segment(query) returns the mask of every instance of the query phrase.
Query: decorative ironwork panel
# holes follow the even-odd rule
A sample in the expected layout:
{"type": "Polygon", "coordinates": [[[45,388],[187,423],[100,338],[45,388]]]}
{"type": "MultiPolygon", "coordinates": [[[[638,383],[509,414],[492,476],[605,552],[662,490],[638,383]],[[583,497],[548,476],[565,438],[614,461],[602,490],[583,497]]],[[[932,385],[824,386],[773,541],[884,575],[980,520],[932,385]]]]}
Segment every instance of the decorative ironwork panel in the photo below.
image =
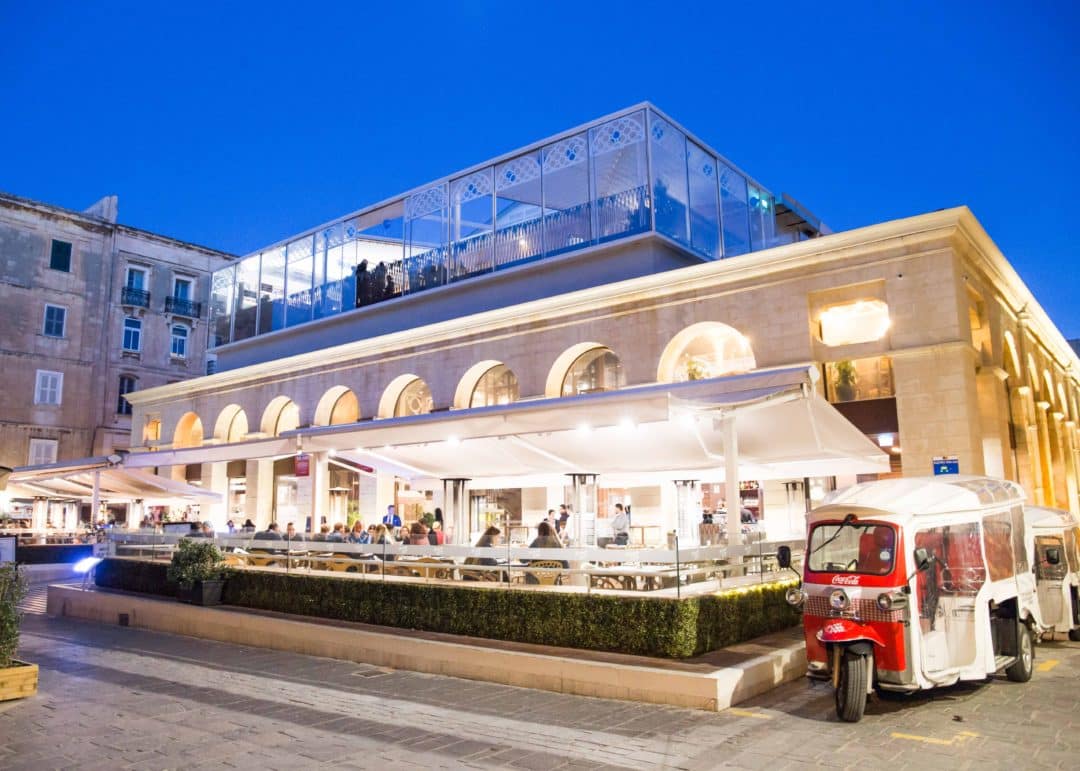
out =
{"type": "Polygon", "coordinates": [[[646,137],[643,122],[639,114],[635,114],[616,119],[593,130],[592,135],[592,150],[595,155],[599,155],[641,142],[646,137]]]}
{"type": "Polygon", "coordinates": [[[465,203],[492,194],[492,172],[490,166],[489,168],[476,172],[466,177],[456,180],[452,184],[452,199],[455,204],[465,203]]]}
{"type": "Polygon", "coordinates": [[[498,167],[495,177],[496,189],[500,191],[534,180],[540,177],[541,172],[539,164],[533,154],[516,158],[498,167]]]}
{"type": "Polygon", "coordinates": [[[447,206],[446,185],[437,185],[410,196],[405,201],[405,213],[406,219],[415,219],[432,213],[444,211],[447,206]]]}
{"type": "Polygon", "coordinates": [[[563,140],[545,148],[543,155],[543,170],[547,172],[580,164],[586,162],[586,140],[584,135],[578,135],[563,140]]]}

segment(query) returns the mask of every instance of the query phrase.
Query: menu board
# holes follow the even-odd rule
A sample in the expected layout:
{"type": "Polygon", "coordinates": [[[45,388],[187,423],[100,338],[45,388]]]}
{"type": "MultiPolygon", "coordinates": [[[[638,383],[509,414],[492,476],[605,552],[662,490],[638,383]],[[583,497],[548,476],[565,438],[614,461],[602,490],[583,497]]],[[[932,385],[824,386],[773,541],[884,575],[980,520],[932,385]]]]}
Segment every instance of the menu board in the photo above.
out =
{"type": "Polygon", "coordinates": [[[17,536],[0,536],[0,564],[10,562],[14,562],[16,558],[16,550],[17,536]]]}

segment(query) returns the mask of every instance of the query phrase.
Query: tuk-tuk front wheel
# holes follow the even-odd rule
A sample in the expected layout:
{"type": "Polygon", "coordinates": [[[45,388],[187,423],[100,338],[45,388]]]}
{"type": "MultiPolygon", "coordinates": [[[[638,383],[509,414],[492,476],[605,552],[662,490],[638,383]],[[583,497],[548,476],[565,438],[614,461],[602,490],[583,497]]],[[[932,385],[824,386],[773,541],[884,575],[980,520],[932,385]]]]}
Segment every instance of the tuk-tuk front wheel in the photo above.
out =
{"type": "Polygon", "coordinates": [[[867,699],[867,657],[845,649],[840,658],[837,686],[835,692],[835,703],[837,716],[842,720],[848,722],[858,722],[864,715],[867,699]]]}
{"type": "Polygon", "coordinates": [[[1009,680],[1016,682],[1027,682],[1031,679],[1034,669],[1034,636],[1030,628],[1022,622],[1018,621],[1017,638],[1017,657],[1015,662],[1006,669],[1006,675],[1009,680]]]}

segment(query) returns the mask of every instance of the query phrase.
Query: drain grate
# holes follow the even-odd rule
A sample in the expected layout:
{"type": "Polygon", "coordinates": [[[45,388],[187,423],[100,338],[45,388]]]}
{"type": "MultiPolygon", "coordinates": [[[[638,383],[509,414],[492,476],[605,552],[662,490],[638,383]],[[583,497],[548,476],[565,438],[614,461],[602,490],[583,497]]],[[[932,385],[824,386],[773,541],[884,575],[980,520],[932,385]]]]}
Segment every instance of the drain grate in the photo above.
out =
{"type": "Polygon", "coordinates": [[[366,678],[371,678],[384,676],[392,673],[393,669],[383,668],[372,669],[355,671],[349,674],[354,676],[366,678]]]}

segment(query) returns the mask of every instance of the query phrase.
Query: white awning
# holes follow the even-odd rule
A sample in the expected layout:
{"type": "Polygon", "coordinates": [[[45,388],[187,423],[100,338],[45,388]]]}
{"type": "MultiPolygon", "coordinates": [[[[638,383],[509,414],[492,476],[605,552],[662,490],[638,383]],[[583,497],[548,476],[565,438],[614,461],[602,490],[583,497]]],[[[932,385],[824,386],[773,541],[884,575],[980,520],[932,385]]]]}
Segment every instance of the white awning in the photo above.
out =
{"type": "Polygon", "coordinates": [[[684,383],[663,384],[564,398],[519,402],[508,405],[298,430],[289,434],[299,439],[304,451],[332,451],[358,462],[412,479],[471,478],[474,485],[551,480],[569,473],[596,473],[610,483],[646,484],[676,478],[722,480],[724,463],[723,420],[734,419],[737,433],[740,478],[767,479],[888,472],[889,457],[815,391],[816,367],[800,366],[684,383]]]}
{"type": "Polygon", "coordinates": [[[15,469],[8,481],[10,497],[45,497],[71,499],[92,499],[97,474],[100,498],[115,501],[140,499],[148,502],[185,500],[194,501],[222,501],[221,495],[187,483],[155,475],[149,472],[112,465],[108,461],[90,458],[62,464],[15,469]]]}

